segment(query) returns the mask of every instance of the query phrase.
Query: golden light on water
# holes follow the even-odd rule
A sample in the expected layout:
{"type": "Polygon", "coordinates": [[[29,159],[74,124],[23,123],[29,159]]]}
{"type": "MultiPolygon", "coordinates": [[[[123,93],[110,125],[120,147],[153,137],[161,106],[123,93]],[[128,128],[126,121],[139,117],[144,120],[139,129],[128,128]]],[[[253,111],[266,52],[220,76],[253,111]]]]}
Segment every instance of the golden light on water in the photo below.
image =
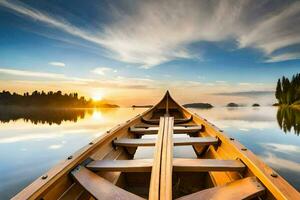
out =
{"type": "Polygon", "coordinates": [[[102,114],[100,110],[94,110],[92,115],[92,119],[98,121],[104,121],[104,116],[103,118],[102,114]]]}

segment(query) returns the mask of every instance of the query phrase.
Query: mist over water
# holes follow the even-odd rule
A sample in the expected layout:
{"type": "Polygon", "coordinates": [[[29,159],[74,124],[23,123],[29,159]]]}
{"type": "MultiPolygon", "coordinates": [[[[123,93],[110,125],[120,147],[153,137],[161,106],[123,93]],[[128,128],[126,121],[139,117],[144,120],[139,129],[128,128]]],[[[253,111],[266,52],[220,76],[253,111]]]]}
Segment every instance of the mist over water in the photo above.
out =
{"type": "MultiPolygon", "coordinates": [[[[116,125],[122,123],[131,118],[144,111],[144,108],[85,109],[36,109],[6,108],[0,110],[0,157],[1,161],[0,172],[0,199],[8,199],[56,164],[61,160],[65,159],[77,150],[116,125]]],[[[293,109],[289,109],[272,107],[246,107],[230,108],[221,107],[209,109],[189,109],[206,118],[220,128],[225,130],[225,133],[235,138],[251,150],[295,187],[300,191],[300,138],[299,136],[300,112],[293,109]]],[[[174,150],[174,156],[180,157],[184,154],[191,154],[189,150],[175,147],[174,150]]],[[[137,156],[145,156],[146,154],[137,151],[137,156]]],[[[146,156],[151,156],[152,152],[148,152],[146,156]]]]}

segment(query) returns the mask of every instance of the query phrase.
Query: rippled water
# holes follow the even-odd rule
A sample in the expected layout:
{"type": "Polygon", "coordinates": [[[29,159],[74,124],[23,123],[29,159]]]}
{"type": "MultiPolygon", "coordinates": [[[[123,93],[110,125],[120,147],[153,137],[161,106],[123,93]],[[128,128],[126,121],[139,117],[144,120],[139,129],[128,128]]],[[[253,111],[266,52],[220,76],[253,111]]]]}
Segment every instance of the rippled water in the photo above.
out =
{"type": "MultiPolygon", "coordinates": [[[[35,179],[57,163],[112,127],[144,111],[145,109],[119,108],[115,109],[87,110],[33,110],[24,112],[24,110],[5,110],[0,111],[0,156],[1,163],[0,168],[0,199],[7,199],[11,197],[35,179]]],[[[273,168],[289,181],[293,186],[300,190],[300,137],[296,134],[299,133],[300,112],[296,112],[292,110],[282,110],[278,113],[277,108],[272,107],[248,108],[247,107],[230,109],[226,108],[214,108],[209,110],[195,109],[191,110],[206,118],[225,131],[228,135],[233,136],[259,156],[269,165],[273,168]]]]}

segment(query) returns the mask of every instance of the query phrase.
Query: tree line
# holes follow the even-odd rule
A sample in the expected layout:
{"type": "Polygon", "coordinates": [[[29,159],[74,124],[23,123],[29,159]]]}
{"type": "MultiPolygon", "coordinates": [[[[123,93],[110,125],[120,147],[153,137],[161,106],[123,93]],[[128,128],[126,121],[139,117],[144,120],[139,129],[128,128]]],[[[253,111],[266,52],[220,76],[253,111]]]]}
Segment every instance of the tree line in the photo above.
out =
{"type": "Polygon", "coordinates": [[[296,104],[300,104],[300,73],[294,75],[291,80],[283,76],[281,79],[278,79],[275,95],[277,100],[279,104],[284,104],[289,105],[296,104]]]}
{"type": "Polygon", "coordinates": [[[106,104],[102,102],[93,102],[90,98],[90,100],[85,99],[83,96],[79,97],[78,93],[74,93],[64,94],[60,91],[55,92],[51,91],[46,93],[43,91],[41,92],[35,91],[30,94],[27,92],[22,95],[15,93],[11,93],[8,91],[2,91],[0,94],[0,105],[10,106],[24,106],[47,107],[79,107],[77,108],[84,107],[117,107],[116,105],[106,104]]]}

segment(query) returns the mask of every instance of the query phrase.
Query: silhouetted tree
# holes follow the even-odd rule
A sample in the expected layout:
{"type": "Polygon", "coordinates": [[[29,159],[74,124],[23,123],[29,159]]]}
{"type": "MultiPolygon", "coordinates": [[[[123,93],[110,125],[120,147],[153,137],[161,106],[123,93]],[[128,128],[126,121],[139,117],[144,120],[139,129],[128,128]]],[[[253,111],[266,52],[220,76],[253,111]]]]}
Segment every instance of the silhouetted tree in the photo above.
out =
{"type": "Polygon", "coordinates": [[[281,99],[282,95],[281,82],[281,81],[282,80],[278,79],[276,90],[275,95],[278,100],[278,101],[281,105],[282,101],[281,99]]]}
{"type": "Polygon", "coordinates": [[[300,74],[297,74],[292,77],[291,81],[287,78],[283,76],[281,80],[280,79],[278,80],[276,89],[275,96],[279,103],[280,104],[285,104],[290,105],[296,103],[300,103],[300,74]]]}

